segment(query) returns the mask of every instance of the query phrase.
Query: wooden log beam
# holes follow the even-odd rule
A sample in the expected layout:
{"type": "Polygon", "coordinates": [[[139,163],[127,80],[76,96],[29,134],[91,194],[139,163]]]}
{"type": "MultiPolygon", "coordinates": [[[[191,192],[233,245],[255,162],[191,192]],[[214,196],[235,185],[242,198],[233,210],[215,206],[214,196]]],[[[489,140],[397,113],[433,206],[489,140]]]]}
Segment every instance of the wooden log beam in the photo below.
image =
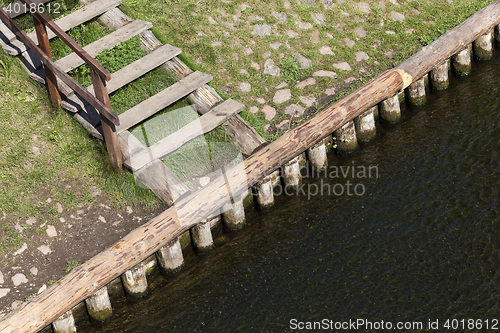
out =
{"type": "Polygon", "coordinates": [[[118,116],[115,114],[77,82],[61,69],[41,51],[41,50],[27,35],[19,26],[16,22],[12,20],[4,10],[0,7],[0,19],[2,19],[6,25],[8,25],[19,38],[24,41],[37,57],[41,60],[43,64],[51,70],[57,77],[85,99],[112,123],[116,125],[120,124],[118,116]]]}
{"type": "Polygon", "coordinates": [[[235,197],[270,173],[334,131],[347,121],[351,120],[372,106],[400,91],[403,86],[403,80],[399,72],[393,70],[382,74],[353,93],[332,105],[302,125],[285,133],[282,137],[255,153],[239,165],[229,170],[204,188],[178,201],[175,205],[129,234],[109,249],[99,254],[75,269],[61,280],[50,287],[43,293],[24,304],[4,318],[0,323],[0,332],[36,332],[56,319],[72,307],[91,295],[127,270],[144,260],[166,244],[225,204],[227,200],[227,180],[235,197]],[[240,172],[242,166],[246,172],[240,172]]]}
{"type": "Polygon", "coordinates": [[[476,39],[487,32],[500,23],[500,0],[497,0],[474,14],[461,24],[448,31],[432,43],[424,47],[418,52],[395,68],[403,70],[404,74],[405,84],[404,88],[408,87],[412,82],[417,80],[430,71],[437,65],[466,48],[476,39]]]}

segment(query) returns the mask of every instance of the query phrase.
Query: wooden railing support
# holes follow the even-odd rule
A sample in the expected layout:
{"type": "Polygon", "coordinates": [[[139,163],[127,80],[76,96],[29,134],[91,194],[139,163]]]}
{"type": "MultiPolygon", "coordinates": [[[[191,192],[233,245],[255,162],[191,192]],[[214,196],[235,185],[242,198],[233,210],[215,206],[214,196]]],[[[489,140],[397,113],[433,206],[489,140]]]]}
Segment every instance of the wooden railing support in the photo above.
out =
{"type": "MultiPolygon", "coordinates": [[[[46,28],[45,24],[40,20],[37,17],[33,16],[37,37],[39,44],[40,48],[50,60],[54,60],[52,58],[50,46],[46,28]]],[[[61,103],[61,97],[59,92],[57,88],[57,79],[55,75],[49,67],[44,66],[47,80],[47,84],[49,92],[52,105],[54,108],[58,108],[61,103]]]]}
{"type": "MultiPolygon", "coordinates": [[[[100,114],[101,123],[108,153],[112,166],[117,169],[122,170],[123,158],[117,136],[116,126],[104,116],[100,114]]],[[[108,108],[111,110],[110,101],[105,79],[98,74],[94,69],[90,68],[91,75],[96,98],[108,108]]]]}

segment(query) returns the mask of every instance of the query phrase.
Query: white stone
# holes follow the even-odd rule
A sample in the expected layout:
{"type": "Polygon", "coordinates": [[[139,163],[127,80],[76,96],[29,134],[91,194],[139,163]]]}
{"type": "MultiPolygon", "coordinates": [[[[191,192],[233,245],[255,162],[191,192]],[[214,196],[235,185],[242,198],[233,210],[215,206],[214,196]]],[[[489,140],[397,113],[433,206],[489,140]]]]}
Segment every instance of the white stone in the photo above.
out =
{"type": "Polygon", "coordinates": [[[250,83],[246,82],[241,82],[239,86],[239,90],[242,92],[247,93],[245,92],[249,92],[251,91],[251,87],[250,83]]]}
{"type": "Polygon", "coordinates": [[[1,271],[0,272],[0,284],[3,284],[4,282],[4,277],[1,271]]]}
{"type": "Polygon", "coordinates": [[[255,26],[253,31],[252,32],[253,35],[264,36],[270,35],[271,33],[271,28],[269,25],[265,24],[261,24],[255,26]]]}
{"type": "Polygon", "coordinates": [[[294,32],[296,31],[290,30],[286,30],[286,33],[289,38],[293,38],[298,36],[298,33],[294,32]]]}
{"type": "Polygon", "coordinates": [[[312,97],[304,96],[300,96],[299,98],[302,103],[307,107],[309,107],[313,106],[316,102],[316,98],[312,97]]]}
{"type": "Polygon", "coordinates": [[[362,38],[367,36],[367,33],[363,27],[358,27],[355,29],[355,33],[358,37],[362,38]]]}
{"type": "Polygon", "coordinates": [[[395,21],[400,21],[400,22],[405,20],[405,16],[402,14],[398,12],[392,11],[391,14],[391,18],[395,21]]]}
{"type": "Polygon", "coordinates": [[[28,247],[26,243],[24,243],[20,249],[13,253],[13,256],[16,256],[23,253],[28,247]]]}
{"type": "Polygon", "coordinates": [[[52,252],[48,246],[47,245],[43,245],[37,248],[37,249],[45,255],[50,254],[52,252]]]}
{"type": "Polygon", "coordinates": [[[20,285],[28,282],[28,280],[24,274],[20,273],[18,273],[11,278],[14,285],[14,286],[18,286],[20,285]]]}
{"type": "Polygon", "coordinates": [[[311,15],[314,21],[319,25],[324,25],[325,23],[325,18],[323,14],[321,13],[313,13],[311,15]]]}
{"type": "Polygon", "coordinates": [[[355,60],[358,62],[365,61],[369,59],[369,57],[366,53],[362,51],[359,51],[355,53],[355,60]]]}
{"type": "Polygon", "coordinates": [[[355,42],[352,40],[348,38],[344,38],[344,41],[345,45],[346,45],[351,48],[355,45],[355,42]]]}
{"type": "Polygon", "coordinates": [[[305,109],[301,106],[297,104],[291,104],[284,109],[284,113],[289,116],[295,119],[300,118],[302,117],[305,111],[305,109]]]}
{"type": "Polygon", "coordinates": [[[132,214],[133,213],[133,209],[129,206],[127,206],[126,209],[126,213],[128,214],[132,214]]]}
{"type": "Polygon", "coordinates": [[[300,29],[304,30],[308,30],[313,28],[313,25],[311,23],[307,22],[303,22],[299,21],[298,23],[297,21],[297,24],[299,28],[300,29]]]}
{"type": "Polygon", "coordinates": [[[37,147],[32,147],[32,153],[36,156],[42,155],[41,154],[41,152],[39,148],[37,147]]]}
{"type": "Polygon", "coordinates": [[[252,114],[256,114],[259,110],[259,108],[255,106],[251,106],[253,107],[250,107],[250,111],[252,114]]]}
{"type": "Polygon", "coordinates": [[[223,45],[222,41],[214,41],[216,42],[212,42],[211,45],[213,47],[219,47],[223,45]]]}
{"type": "Polygon", "coordinates": [[[10,291],[10,289],[8,288],[0,288],[0,298],[2,298],[6,296],[10,291]]]}
{"type": "Polygon", "coordinates": [[[322,2],[325,9],[327,10],[331,10],[333,7],[333,2],[330,0],[326,0],[322,2]]]}
{"type": "Polygon", "coordinates": [[[251,67],[257,70],[257,71],[260,70],[260,65],[254,62],[252,62],[251,67]]]}
{"type": "Polygon", "coordinates": [[[63,212],[63,208],[61,204],[59,203],[56,204],[56,205],[58,213],[61,214],[63,212]]]}
{"type": "Polygon", "coordinates": [[[312,64],[312,60],[309,59],[298,53],[293,53],[294,57],[298,60],[299,64],[302,69],[306,69],[310,67],[312,64]]]}
{"type": "Polygon", "coordinates": [[[22,226],[18,223],[15,223],[17,224],[13,227],[20,233],[22,233],[24,230],[22,226]]]}
{"type": "Polygon", "coordinates": [[[265,19],[260,16],[256,15],[251,15],[250,18],[250,20],[255,21],[262,21],[265,19]]]}
{"type": "Polygon", "coordinates": [[[92,197],[94,197],[99,196],[101,193],[100,189],[98,187],[94,186],[90,186],[90,189],[89,187],[92,197]]]}
{"type": "Polygon", "coordinates": [[[103,223],[106,223],[107,222],[104,216],[100,215],[98,218],[99,221],[103,223]]]}
{"type": "Polygon", "coordinates": [[[26,222],[29,226],[33,226],[37,221],[36,218],[32,217],[30,217],[26,222]]]}
{"type": "Polygon", "coordinates": [[[276,91],[272,101],[276,104],[280,104],[285,102],[291,99],[291,90],[289,89],[285,89],[276,91]]]}
{"type": "Polygon", "coordinates": [[[275,10],[272,14],[280,23],[285,24],[287,21],[287,14],[280,12],[275,12],[275,10]]]}
{"type": "Polygon", "coordinates": [[[283,44],[279,42],[275,42],[271,44],[270,43],[270,47],[275,50],[276,50],[283,44]]]}
{"type": "Polygon", "coordinates": [[[396,33],[396,32],[391,30],[387,30],[385,33],[389,35],[395,35],[396,33]]]}
{"type": "Polygon", "coordinates": [[[333,64],[333,67],[341,70],[348,71],[352,71],[352,69],[350,65],[346,62],[339,62],[341,63],[337,63],[333,64]]]}
{"type": "Polygon", "coordinates": [[[329,46],[322,46],[319,50],[320,54],[325,55],[335,55],[334,53],[329,46]]]}
{"type": "Polygon", "coordinates": [[[282,82],[277,86],[274,88],[278,89],[282,89],[288,86],[288,83],[284,82],[282,82]]]}
{"type": "Polygon", "coordinates": [[[264,74],[268,74],[274,76],[279,76],[281,72],[281,69],[275,65],[274,61],[272,59],[268,59],[265,61],[264,68],[264,74]]]}
{"type": "Polygon", "coordinates": [[[261,98],[257,98],[257,102],[260,104],[264,104],[266,102],[265,99],[261,98]]]}
{"type": "Polygon", "coordinates": [[[267,52],[265,53],[261,56],[265,59],[269,58],[271,56],[271,52],[267,52]]]}
{"type": "Polygon", "coordinates": [[[47,228],[46,232],[49,237],[55,237],[57,236],[57,232],[54,226],[53,225],[49,225],[47,228]]]}
{"type": "Polygon", "coordinates": [[[316,80],[313,78],[308,78],[300,82],[295,85],[295,88],[304,88],[304,87],[316,84],[316,80]]]}
{"type": "Polygon", "coordinates": [[[244,69],[241,69],[239,72],[240,74],[249,75],[248,71],[244,69]]]}
{"type": "Polygon", "coordinates": [[[30,273],[35,276],[38,274],[38,269],[36,267],[32,267],[30,270],[30,273]]]}
{"type": "Polygon", "coordinates": [[[271,120],[275,117],[276,113],[276,109],[268,105],[264,105],[264,106],[262,109],[262,111],[265,115],[265,119],[267,120],[271,120]]]}
{"type": "Polygon", "coordinates": [[[337,75],[336,73],[332,71],[321,70],[313,73],[313,76],[318,77],[336,77],[337,75]]]}
{"type": "Polygon", "coordinates": [[[370,13],[371,11],[369,4],[365,2],[360,2],[359,4],[358,2],[358,7],[360,11],[366,13],[370,13]]]}
{"type": "Polygon", "coordinates": [[[247,55],[249,55],[253,53],[253,50],[251,48],[247,48],[244,50],[244,54],[247,55]]]}
{"type": "Polygon", "coordinates": [[[38,291],[38,294],[40,294],[47,289],[47,285],[44,284],[38,291]]]}

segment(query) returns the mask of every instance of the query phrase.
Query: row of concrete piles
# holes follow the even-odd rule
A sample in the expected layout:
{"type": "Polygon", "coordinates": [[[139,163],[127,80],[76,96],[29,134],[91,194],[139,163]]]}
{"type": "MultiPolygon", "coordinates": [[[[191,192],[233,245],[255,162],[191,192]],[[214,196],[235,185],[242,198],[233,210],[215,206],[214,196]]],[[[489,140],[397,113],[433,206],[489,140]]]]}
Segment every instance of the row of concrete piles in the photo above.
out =
{"type": "MultiPolygon", "coordinates": [[[[192,244],[197,251],[206,251],[212,248],[214,243],[212,233],[213,228],[223,222],[225,228],[231,230],[237,230],[242,228],[246,223],[244,199],[253,196],[255,203],[262,208],[268,208],[274,204],[274,188],[278,185],[295,188],[301,185],[302,181],[301,170],[309,160],[310,167],[316,170],[322,170],[328,166],[328,152],[334,146],[338,152],[351,152],[359,148],[359,142],[370,142],[376,137],[376,122],[378,118],[389,123],[397,123],[401,118],[400,103],[405,100],[399,94],[387,99],[369,109],[353,120],[348,122],[329,136],[322,140],[302,154],[287,163],[280,169],[267,176],[250,191],[234,202],[227,204],[223,209],[223,214],[202,222],[195,226],[182,237],[191,237],[192,244]]],[[[430,73],[415,81],[406,89],[404,95],[408,103],[413,106],[423,105],[426,101],[426,87],[428,80],[433,90],[447,89],[449,83],[449,74],[452,68],[456,74],[461,76],[470,74],[473,54],[476,59],[484,60],[492,58],[494,44],[493,30],[482,36],[449,59],[435,67],[430,73]]],[[[151,265],[151,260],[147,263],[141,263],[123,274],[121,278],[121,282],[127,295],[131,297],[140,297],[148,293],[148,284],[146,274],[146,267],[151,265]]],[[[180,239],[175,239],[156,253],[156,262],[164,272],[176,272],[183,268],[184,260],[180,239]]],[[[89,315],[92,319],[100,322],[104,321],[112,316],[112,308],[107,286],[84,301],[89,315]]],[[[55,333],[72,333],[76,332],[75,320],[70,310],[51,325],[55,333]]],[[[495,34],[499,40],[499,33],[498,28],[495,34]]]]}

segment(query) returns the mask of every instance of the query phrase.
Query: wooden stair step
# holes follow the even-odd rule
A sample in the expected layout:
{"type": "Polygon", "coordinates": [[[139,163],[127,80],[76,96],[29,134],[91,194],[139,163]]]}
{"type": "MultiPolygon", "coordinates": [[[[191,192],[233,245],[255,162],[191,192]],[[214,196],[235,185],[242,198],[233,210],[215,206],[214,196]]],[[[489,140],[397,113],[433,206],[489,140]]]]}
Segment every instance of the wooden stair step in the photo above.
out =
{"type": "MultiPolygon", "coordinates": [[[[66,32],[73,28],[90,20],[120,5],[121,5],[121,0],[99,0],[89,4],[78,10],[70,14],[55,21],[55,22],[62,30],[66,32]]],[[[4,51],[12,55],[17,55],[27,50],[27,46],[21,40],[17,39],[15,35],[11,36],[10,43],[3,47],[4,51]]],[[[38,45],[38,40],[35,30],[27,35],[38,45]]],[[[47,29],[48,38],[51,39],[57,36],[55,34],[51,29],[47,29]]]]}
{"type": "MultiPolygon", "coordinates": [[[[82,48],[92,57],[96,57],[101,52],[105,50],[110,49],[122,42],[127,40],[149,29],[153,26],[150,22],[140,20],[136,20],[122,27],[110,34],[82,48]]],[[[79,57],[76,53],[73,53],[55,62],[56,65],[66,72],[68,72],[84,64],[84,60],[79,57]]]]}
{"type": "Polygon", "coordinates": [[[170,105],[191,93],[198,88],[209,82],[214,78],[210,75],[197,71],[187,76],[178,82],[169,87],[125,112],[119,116],[120,124],[116,129],[118,134],[138,124],[170,105]]]}
{"type": "Polygon", "coordinates": [[[161,159],[179,148],[186,143],[199,136],[209,132],[225,122],[229,118],[245,109],[245,105],[230,99],[214,107],[208,112],[196,120],[183,127],[174,133],[159,141],[154,145],[135,154],[123,163],[128,166],[133,170],[138,170],[155,159],[161,159]]]}
{"type": "MultiPolygon", "coordinates": [[[[181,49],[169,45],[165,45],[158,48],[153,52],[125,67],[111,74],[111,79],[107,84],[108,93],[110,94],[130,83],[147,73],[163,64],[181,53],[181,49]]],[[[65,101],[60,104],[65,109],[74,112],[79,110],[78,106],[83,107],[87,102],[77,94],[73,93],[66,97],[65,101]]],[[[94,95],[94,90],[93,85],[86,88],[90,93],[94,95]]]]}

